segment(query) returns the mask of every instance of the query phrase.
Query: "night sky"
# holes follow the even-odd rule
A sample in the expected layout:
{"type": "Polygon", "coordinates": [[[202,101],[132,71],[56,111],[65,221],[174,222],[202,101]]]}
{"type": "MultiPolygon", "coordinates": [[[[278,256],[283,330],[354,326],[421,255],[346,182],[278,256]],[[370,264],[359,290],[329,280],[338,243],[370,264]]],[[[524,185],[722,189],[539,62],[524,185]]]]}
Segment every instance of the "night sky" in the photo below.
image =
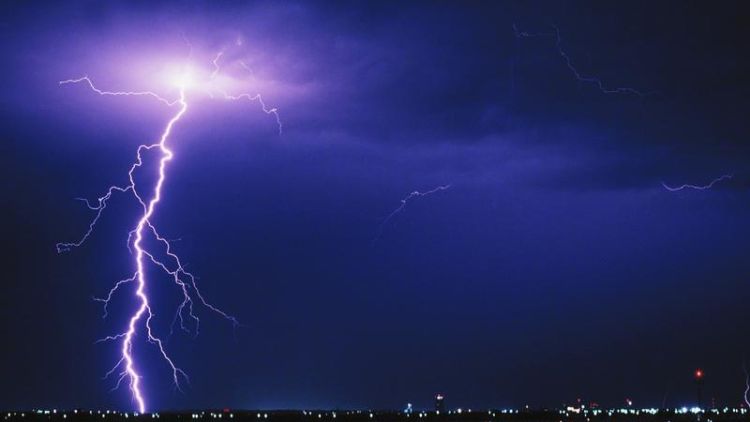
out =
{"type": "Polygon", "coordinates": [[[748,17],[737,2],[298,2],[220,3],[78,2],[67,4],[9,1],[0,5],[0,188],[3,246],[0,292],[0,408],[61,407],[134,408],[126,386],[111,393],[117,378],[101,379],[118,360],[118,343],[94,344],[98,338],[121,331],[132,309],[132,289],[120,291],[105,320],[97,298],[134,269],[125,241],[140,211],[136,202],[123,195],[114,197],[86,245],[59,255],[54,244],[77,239],[94,216],[76,197],[97,198],[112,184],[124,183],[138,144],[158,138],[171,110],[153,99],[99,97],[82,85],[57,85],[60,80],[88,75],[100,87],[115,90],[152,90],[174,98],[174,87],[151,75],[189,60],[186,39],[194,45],[193,64],[210,72],[212,55],[225,48],[228,74],[241,59],[252,69],[252,87],[280,112],[283,134],[257,103],[224,101],[198,95],[171,137],[175,155],[154,221],[197,277],[205,297],[243,322],[239,329],[204,308],[195,308],[202,321],[200,335],[168,334],[178,292],[168,279],[155,277],[149,290],[157,304],[154,326],[177,364],[191,376],[183,394],[173,389],[169,369],[142,338],[136,347],[151,408],[374,408],[431,407],[434,392],[444,392],[449,407],[556,406],[579,398],[617,407],[629,396],[637,406],[682,406],[696,402],[692,371],[699,366],[707,372],[704,396],[720,405],[739,405],[744,387],[743,359],[750,359],[750,183],[748,17]],[[554,25],[560,30],[561,46],[581,75],[598,77],[608,87],[629,87],[649,95],[603,93],[595,84],[578,81],[555,46],[554,25]],[[412,200],[378,232],[381,222],[410,193],[449,184],[450,189],[412,200]],[[709,190],[666,191],[661,185],[704,184],[724,174],[734,175],[709,190]],[[516,38],[513,27],[538,36],[516,38]]]}

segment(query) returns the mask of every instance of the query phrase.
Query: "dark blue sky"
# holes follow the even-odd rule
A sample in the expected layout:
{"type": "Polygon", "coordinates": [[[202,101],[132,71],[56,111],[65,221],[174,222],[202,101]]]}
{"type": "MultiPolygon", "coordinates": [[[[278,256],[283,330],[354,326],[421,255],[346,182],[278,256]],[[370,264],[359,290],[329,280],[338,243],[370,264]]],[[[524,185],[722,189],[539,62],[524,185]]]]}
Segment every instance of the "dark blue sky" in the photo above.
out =
{"type": "MultiPolygon", "coordinates": [[[[115,197],[87,245],[58,256],[54,243],[78,237],[93,215],[72,198],[97,196],[113,183],[123,183],[137,145],[157,138],[170,114],[161,104],[143,99],[98,97],[81,86],[58,86],[58,81],[86,74],[106,89],[161,89],[144,82],[143,69],[185,59],[184,35],[202,51],[219,51],[242,37],[245,46],[232,59],[247,59],[266,101],[279,108],[285,134],[254,104],[198,100],[173,133],[175,157],[155,221],[199,279],[205,295],[246,324],[233,335],[231,325],[201,309],[201,336],[172,335],[166,346],[193,381],[183,395],[172,390],[168,371],[145,343],[138,347],[150,401],[156,408],[234,407],[256,408],[351,407],[400,408],[408,401],[426,408],[437,390],[445,393],[450,407],[553,406],[579,398],[617,406],[628,396],[641,406],[680,405],[694,402],[693,368],[706,369],[705,395],[729,406],[740,403],[743,386],[742,359],[750,357],[750,259],[748,112],[750,63],[744,47],[749,32],[738,1],[715,5],[674,2],[525,2],[302,3],[290,2],[161,4],[80,2],[66,5],[6,1],[0,8],[0,182],[4,276],[0,284],[0,408],[103,406],[132,409],[127,390],[108,392],[114,381],[100,379],[117,360],[117,344],[94,344],[95,339],[121,330],[130,308],[123,298],[102,321],[100,304],[91,301],[133,270],[124,240],[139,212],[133,201],[115,197]],[[525,32],[548,33],[557,24],[564,49],[581,74],[596,76],[607,85],[657,93],[647,97],[603,93],[593,85],[577,81],[556,50],[554,37],[515,38],[513,24],[525,32]],[[452,188],[409,203],[373,244],[380,223],[409,192],[446,184],[452,188]],[[666,192],[660,182],[703,184],[727,172],[735,177],[709,191],[666,192]]],[[[174,309],[174,288],[165,280],[151,292],[158,303],[156,330],[166,332],[174,309]]]]}

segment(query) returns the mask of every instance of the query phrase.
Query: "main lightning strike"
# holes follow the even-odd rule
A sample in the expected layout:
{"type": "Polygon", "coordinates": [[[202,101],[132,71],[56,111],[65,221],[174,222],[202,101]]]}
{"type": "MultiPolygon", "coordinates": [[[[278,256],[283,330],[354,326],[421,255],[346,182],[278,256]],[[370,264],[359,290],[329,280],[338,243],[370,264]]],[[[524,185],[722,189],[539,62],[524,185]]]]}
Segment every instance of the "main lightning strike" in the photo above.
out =
{"type": "MultiPolygon", "coordinates": [[[[83,199],[87,207],[97,212],[83,236],[77,242],[57,243],[57,252],[65,252],[80,246],[88,239],[106,207],[109,200],[115,192],[131,192],[143,208],[143,213],[136,226],[129,234],[129,247],[131,235],[136,236],[132,244],[136,252],[136,271],[132,277],[118,281],[108,293],[105,299],[94,299],[104,304],[104,316],[108,315],[107,307],[115,292],[124,284],[136,282],[137,286],[135,294],[139,302],[138,308],[130,318],[126,331],[117,335],[105,337],[99,341],[122,340],[121,358],[108,375],[122,367],[117,387],[125,377],[129,378],[130,389],[140,412],[145,413],[146,405],[140,386],[141,376],[136,369],[133,354],[133,342],[139,323],[145,319],[145,333],[149,342],[156,345],[161,355],[171,368],[175,384],[179,389],[179,376],[187,379],[187,375],[177,367],[167,353],[161,340],[152,333],[151,322],[153,315],[145,289],[146,284],[144,258],[148,258],[171,274],[161,262],[143,248],[141,244],[144,238],[144,231],[147,227],[161,240],[150,220],[162,195],[162,189],[166,176],[166,165],[173,157],[173,152],[167,146],[167,142],[174,126],[187,111],[188,107],[185,96],[185,86],[180,86],[179,98],[174,101],[169,101],[150,91],[141,92],[123,91],[106,91],[98,89],[88,77],[60,81],[60,85],[85,82],[98,95],[129,96],[150,96],[170,106],[179,104],[179,109],[167,123],[158,143],[147,145],[140,145],[137,150],[137,159],[131,166],[128,176],[130,183],[126,186],[111,186],[105,195],[98,198],[96,206],[87,200],[83,199]],[[138,192],[134,178],[134,171],[143,165],[142,152],[158,148],[161,154],[159,162],[158,176],[152,196],[147,203],[138,192]]],[[[188,302],[192,303],[183,283],[178,277],[175,282],[182,285],[188,302]]],[[[185,301],[178,307],[178,314],[182,313],[185,301]]]]}
{"type": "Polygon", "coordinates": [[[555,44],[558,54],[563,60],[567,67],[578,81],[594,85],[604,94],[629,94],[644,97],[656,94],[656,92],[643,92],[633,88],[627,87],[607,87],[601,79],[593,76],[584,76],[574,65],[570,55],[563,49],[563,41],[559,29],[556,25],[551,25],[555,32],[542,32],[532,33],[524,31],[520,31],[514,23],[512,26],[515,37],[519,39],[539,37],[555,37],[555,44]]]}
{"type": "MultiPolygon", "coordinates": [[[[161,339],[154,334],[151,323],[154,315],[146,291],[147,281],[145,272],[147,263],[155,265],[171,278],[184,295],[172,321],[172,331],[178,320],[182,331],[191,332],[185,318],[192,322],[193,332],[198,335],[200,321],[193,311],[195,301],[231,322],[235,328],[240,325],[236,318],[209,303],[198,289],[194,276],[186,270],[179,256],[173,252],[171,243],[157,231],[151,220],[162,197],[162,189],[166,180],[167,165],[175,155],[168,145],[172,130],[189,109],[185,91],[189,83],[186,74],[179,79],[179,98],[171,101],[151,91],[108,91],[97,88],[88,76],[60,81],[60,85],[83,83],[100,96],[125,96],[152,97],[170,107],[178,106],[177,110],[168,121],[157,143],[138,145],[135,159],[128,172],[128,184],[124,186],[113,185],[95,201],[76,197],[95,213],[85,232],[77,241],[56,244],[58,253],[67,252],[82,245],[88,240],[113,194],[118,193],[132,194],[140,205],[143,211],[135,227],[128,233],[127,242],[128,249],[135,254],[136,270],[132,276],[118,281],[108,292],[106,297],[93,299],[103,304],[105,319],[108,314],[108,306],[114,295],[124,285],[136,283],[137,308],[128,321],[127,328],[124,332],[102,338],[97,342],[112,341],[121,341],[121,357],[114,367],[106,373],[105,378],[119,371],[115,389],[119,387],[124,379],[128,379],[130,390],[140,413],[145,413],[147,406],[141,387],[142,376],[137,369],[133,349],[134,340],[142,324],[147,342],[156,346],[161,356],[171,369],[174,385],[180,389],[180,379],[189,380],[187,374],[177,366],[167,352],[161,339]],[[158,176],[151,195],[146,201],[136,184],[134,173],[143,166],[143,153],[153,151],[159,152],[158,176]],[[161,260],[143,245],[145,237],[150,237],[163,247],[162,253],[169,261],[161,260]]],[[[259,94],[252,95],[245,93],[234,95],[222,92],[225,100],[236,100],[245,99],[258,102],[266,114],[273,114],[281,134],[282,125],[276,108],[267,107],[259,94]]],[[[215,78],[219,71],[218,60],[223,53],[219,53],[213,62],[216,67],[210,78],[215,78]]]]}
{"type": "Polygon", "coordinates": [[[708,190],[714,187],[714,185],[723,181],[732,179],[733,175],[729,174],[726,174],[721,176],[710,181],[708,184],[704,185],[684,184],[679,186],[668,186],[665,182],[661,182],[662,186],[667,190],[671,192],[675,192],[680,191],[685,189],[702,190],[708,190]]]}
{"type": "Polygon", "coordinates": [[[414,191],[402,199],[400,205],[389,214],[382,222],[379,227],[378,232],[376,236],[372,241],[377,241],[381,237],[388,222],[398,214],[403,211],[409,201],[413,199],[418,197],[422,197],[430,195],[440,191],[448,190],[452,185],[448,184],[446,185],[442,185],[427,191],[423,192],[418,191],[414,191]]]}

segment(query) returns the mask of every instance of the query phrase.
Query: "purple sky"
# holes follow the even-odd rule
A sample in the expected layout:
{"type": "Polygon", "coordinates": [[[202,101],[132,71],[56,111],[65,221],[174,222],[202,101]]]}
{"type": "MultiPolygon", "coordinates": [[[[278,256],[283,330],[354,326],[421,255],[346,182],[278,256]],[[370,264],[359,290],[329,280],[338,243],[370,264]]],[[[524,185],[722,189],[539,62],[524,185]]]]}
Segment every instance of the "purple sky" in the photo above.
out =
{"type": "MultiPolygon", "coordinates": [[[[311,4],[291,2],[161,4],[76,2],[64,5],[10,2],[0,6],[0,90],[0,162],[5,279],[0,285],[0,331],[7,340],[0,355],[0,408],[103,406],[132,409],[127,389],[108,393],[114,382],[100,379],[117,359],[117,345],[94,345],[96,339],[120,330],[133,306],[123,294],[105,321],[93,300],[133,269],[124,241],[139,212],[134,202],[116,197],[86,247],[58,256],[54,245],[80,235],[93,215],[72,198],[93,198],[125,178],[138,144],[156,140],[172,111],[152,99],[99,97],[82,85],[57,85],[60,80],[88,75],[102,90],[152,90],[173,99],[178,91],[169,79],[188,61],[203,85],[217,51],[224,51],[221,83],[228,90],[259,92],[270,106],[278,107],[285,131],[255,103],[226,102],[199,88],[189,94],[191,108],[173,132],[175,157],[155,221],[198,277],[206,296],[246,324],[233,336],[231,325],[202,310],[203,329],[197,339],[175,333],[166,346],[193,381],[183,394],[172,392],[168,370],[145,343],[138,346],[148,395],[157,408],[231,407],[262,408],[344,407],[400,408],[407,402],[429,408],[434,392],[445,392],[450,407],[556,406],[579,397],[615,406],[632,397],[638,406],[683,405],[695,402],[691,373],[699,365],[707,371],[705,396],[727,405],[739,404],[744,383],[741,364],[750,347],[747,305],[750,289],[747,117],[750,64],[739,41],[748,37],[736,3],[709,5],[577,2],[311,4]],[[558,52],[554,36],[515,38],[512,25],[530,33],[548,33],[558,26],[564,50],[583,74],[597,77],[609,85],[657,93],[647,97],[602,93],[595,85],[577,80],[558,52]],[[451,189],[412,200],[377,236],[380,223],[414,190],[426,191],[450,183],[451,189]],[[660,184],[707,183],[724,173],[735,176],[707,191],[667,192],[660,184]]],[[[162,309],[156,329],[167,332],[174,310],[173,287],[155,280],[152,293],[162,309]]]]}

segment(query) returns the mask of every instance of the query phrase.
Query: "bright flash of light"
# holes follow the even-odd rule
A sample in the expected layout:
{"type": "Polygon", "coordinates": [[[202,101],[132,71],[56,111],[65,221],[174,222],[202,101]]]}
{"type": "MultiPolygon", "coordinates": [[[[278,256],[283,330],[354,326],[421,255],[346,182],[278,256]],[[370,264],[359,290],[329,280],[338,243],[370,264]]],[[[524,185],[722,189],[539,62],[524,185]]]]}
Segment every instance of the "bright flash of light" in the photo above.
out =
{"type": "Polygon", "coordinates": [[[629,94],[644,97],[656,94],[658,92],[645,92],[629,87],[608,87],[600,78],[592,76],[585,76],[574,66],[573,61],[570,56],[563,47],[563,41],[559,29],[556,25],[551,25],[555,32],[537,32],[533,33],[519,30],[515,24],[511,25],[517,39],[540,37],[554,37],[556,41],[555,45],[558,53],[570,71],[579,82],[591,84],[598,88],[603,94],[629,94]]]}
{"type": "Polygon", "coordinates": [[[680,191],[685,189],[702,190],[707,190],[712,188],[718,183],[727,180],[732,179],[733,175],[729,174],[726,174],[721,176],[710,181],[708,184],[704,185],[684,184],[679,186],[670,186],[663,182],[661,183],[664,188],[669,191],[672,192],[680,191]]]}
{"type": "MultiPolygon", "coordinates": [[[[121,357],[105,377],[118,373],[115,389],[126,379],[139,412],[144,413],[148,408],[141,384],[143,376],[139,371],[133,348],[137,336],[141,333],[147,341],[156,347],[163,359],[171,369],[174,384],[179,389],[181,379],[189,381],[186,373],[177,366],[167,352],[163,342],[152,330],[152,320],[155,314],[147,293],[147,266],[154,266],[169,276],[182,292],[182,300],[172,321],[172,330],[179,321],[180,329],[198,335],[200,321],[193,311],[195,304],[201,305],[231,322],[236,329],[240,324],[236,318],[209,303],[199,290],[194,276],[186,270],[180,258],[174,251],[171,242],[161,235],[152,221],[163,194],[163,188],[166,182],[168,165],[175,156],[169,142],[173,129],[183,118],[189,108],[188,94],[213,89],[211,82],[221,70],[214,59],[215,68],[208,82],[201,82],[199,75],[187,66],[169,76],[168,82],[179,89],[178,99],[170,100],[152,91],[111,91],[99,89],[88,76],[60,81],[60,85],[83,84],[100,96],[148,97],[155,99],[169,107],[176,109],[166,124],[157,142],[139,145],[136,151],[136,157],[128,172],[128,183],[124,185],[113,185],[94,201],[77,197],[95,214],[84,233],[77,241],[57,243],[57,253],[67,252],[82,245],[89,239],[112,196],[117,193],[129,194],[138,202],[142,211],[134,228],[128,232],[127,247],[135,257],[135,269],[133,275],[115,283],[104,298],[94,298],[103,304],[105,318],[108,313],[108,305],[120,288],[126,285],[135,284],[136,310],[131,314],[124,332],[102,338],[100,342],[119,341],[121,357]],[[135,182],[135,172],[142,170],[144,154],[156,154],[158,158],[157,180],[150,186],[141,186],[135,182]],[[150,239],[162,250],[152,250],[143,243],[150,239]]],[[[230,94],[221,89],[223,100],[238,100],[243,99],[258,102],[265,113],[274,115],[280,134],[282,128],[277,109],[266,106],[259,94],[244,93],[230,94]]]]}
{"type": "Polygon", "coordinates": [[[174,75],[172,81],[174,85],[182,90],[186,91],[191,89],[194,85],[195,81],[191,70],[187,68],[184,72],[174,75]]]}
{"type": "Polygon", "coordinates": [[[387,216],[385,218],[380,225],[376,236],[373,241],[377,241],[382,235],[389,221],[393,219],[396,215],[403,211],[409,201],[416,198],[430,195],[440,191],[448,190],[451,186],[450,184],[438,186],[430,190],[422,192],[416,190],[412,192],[408,195],[402,199],[400,205],[395,209],[387,216]]]}

